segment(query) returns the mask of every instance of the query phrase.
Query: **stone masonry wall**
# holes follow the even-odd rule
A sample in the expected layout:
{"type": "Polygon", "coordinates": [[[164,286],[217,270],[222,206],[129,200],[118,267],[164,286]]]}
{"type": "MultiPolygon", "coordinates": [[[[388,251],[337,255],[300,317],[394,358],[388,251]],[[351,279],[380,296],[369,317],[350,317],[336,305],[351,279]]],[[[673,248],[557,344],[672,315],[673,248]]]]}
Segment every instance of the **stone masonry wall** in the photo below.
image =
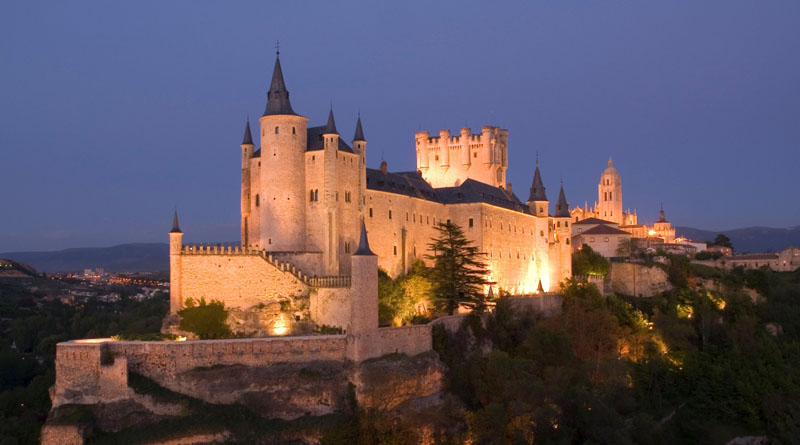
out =
{"type": "Polygon", "coordinates": [[[184,302],[189,298],[199,299],[204,298],[208,301],[215,299],[222,300],[228,307],[246,308],[262,303],[268,303],[293,298],[308,296],[308,287],[296,277],[287,271],[282,271],[258,255],[221,253],[182,254],[182,266],[181,293],[184,302]]]}
{"type": "Polygon", "coordinates": [[[348,286],[348,288],[325,288],[313,289],[310,293],[310,315],[312,320],[319,325],[326,325],[346,329],[350,320],[350,302],[349,298],[351,290],[348,286]]]}
{"type": "Polygon", "coordinates": [[[393,353],[403,353],[412,356],[431,350],[432,346],[431,325],[411,325],[409,326],[382,328],[378,330],[380,347],[380,356],[393,353]]]}
{"type": "Polygon", "coordinates": [[[648,267],[640,264],[630,263],[610,263],[609,272],[609,277],[612,289],[617,292],[629,295],[644,297],[651,297],[659,293],[672,289],[672,285],[668,281],[667,273],[662,269],[658,267],[648,267]]]}

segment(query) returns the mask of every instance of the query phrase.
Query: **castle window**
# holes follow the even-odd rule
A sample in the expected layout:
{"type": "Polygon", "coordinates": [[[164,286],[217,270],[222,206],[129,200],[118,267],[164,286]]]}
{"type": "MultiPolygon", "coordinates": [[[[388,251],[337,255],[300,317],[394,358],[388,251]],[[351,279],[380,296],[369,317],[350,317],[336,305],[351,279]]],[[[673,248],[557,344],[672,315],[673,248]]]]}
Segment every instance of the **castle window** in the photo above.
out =
{"type": "Polygon", "coordinates": [[[477,158],[477,152],[474,152],[473,155],[474,158],[477,158]]]}
{"type": "Polygon", "coordinates": [[[396,257],[397,254],[397,246],[393,246],[393,252],[396,257]]]}
{"type": "Polygon", "coordinates": [[[256,194],[255,199],[255,205],[258,207],[260,204],[260,198],[259,194],[256,194]]]}
{"type": "Polygon", "coordinates": [[[339,194],[338,190],[335,194],[335,200],[338,201],[339,194]]]}
{"type": "Polygon", "coordinates": [[[373,209],[371,208],[369,208],[369,217],[372,218],[373,216],[373,209]]]}
{"type": "Polygon", "coordinates": [[[609,240],[609,239],[608,237],[604,237],[603,241],[606,242],[610,241],[609,240]]]}
{"type": "Polygon", "coordinates": [[[543,230],[542,232],[540,229],[540,236],[544,236],[543,230]]]}
{"type": "Polygon", "coordinates": [[[350,251],[350,242],[345,242],[344,246],[345,252],[345,253],[349,253],[350,251]]]}
{"type": "Polygon", "coordinates": [[[412,214],[412,222],[416,222],[416,215],[414,214],[412,214]]]}
{"type": "Polygon", "coordinates": [[[409,214],[410,213],[406,212],[406,221],[409,221],[409,214]]]}
{"type": "Polygon", "coordinates": [[[296,128],[294,127],[292,127],[292,134],[295,135],[296,133],[296,128]]]}
{"type": "Polygon", "coordinates": [[[279,128],[277,125],[275,128],[275,134],[279,134],[279,128]]]}
{"type": "Polygon", "coordinates": [[[544,213],[543,211],[543,207],[540,207],[539,209],[539,213],[544,213]]]}
{"type": "Polygon", "coordinates": [[[567,221],[565,221],[565,227],[568,227],[569,226],[569,222],[567,221]]]}
{"type": "Polygon", "coordinates": [[[388,212],[388,219],[392,219],[392,212],[390,209],[388,212]]]}
{"type": "Polygon", "coordinates": [[[613,192],[609,192],[609,201],[612,201],[613,200],[612,196],[613,192]]]}
{"type": "Polygon", "coordinates": [[[268,239],[268,244],[272,245],[271,244],[271,238],[268,239]]]}
{"type": "Polygon", "coordinates": [[[566,244],[569,245],[570,243],[570,241],[567,237],[566,242],[566,244]]]}
{"type": "Polygon", "coordinates": [[[594,236],[593,238],[592,236],[589,241],[592,242],[596,241],[595,240],[594,236]]]}
{"type": "Polygon", "coordinates": [[[469,227],[472,228],[474,223],[473,222],[473,218],[469,218],[468,223],[469,227]]]}
{"type": "Polygon", "coordinates": [[[315,155],[312,155],[312,161],[315,161],[315,155]]]}
{"type": "Polygon", "coordinates": [[[560,222],[557,222],[557,227],[560,227],[560,222]]]}

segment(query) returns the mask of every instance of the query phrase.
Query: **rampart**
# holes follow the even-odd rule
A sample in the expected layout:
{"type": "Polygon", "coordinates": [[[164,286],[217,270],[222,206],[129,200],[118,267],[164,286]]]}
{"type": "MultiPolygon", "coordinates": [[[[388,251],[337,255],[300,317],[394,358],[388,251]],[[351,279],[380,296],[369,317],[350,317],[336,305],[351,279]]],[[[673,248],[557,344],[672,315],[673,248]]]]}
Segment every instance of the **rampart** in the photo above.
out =
{"type": "Polygon", "coordinates": [[[108,339],[77,340],[58,344],[56,351],[56,377],[54,406],[65,403],[92,403],[97,400],[109,400],[127,394],[127,372],[132,371],[146,376],[167,387],[182,372],[197,368],[227,365],[264,366],[277,363],[292,363],[318,361],[345,361],[348,356],[348,338],[344,335],[205,340],[179,342],[171,341],[116,341],[108,339]]]}
{"type": "Polygon", "coordinates": [[[378,329],[378,335],[380,347],[380,351],[379,356],[394,353],[404,353],[411,356],[432,350],[432,338],[431,333],[432,327],[429,323],[425,325],[413,325],[397,327],[384,328],[378,329]]]}

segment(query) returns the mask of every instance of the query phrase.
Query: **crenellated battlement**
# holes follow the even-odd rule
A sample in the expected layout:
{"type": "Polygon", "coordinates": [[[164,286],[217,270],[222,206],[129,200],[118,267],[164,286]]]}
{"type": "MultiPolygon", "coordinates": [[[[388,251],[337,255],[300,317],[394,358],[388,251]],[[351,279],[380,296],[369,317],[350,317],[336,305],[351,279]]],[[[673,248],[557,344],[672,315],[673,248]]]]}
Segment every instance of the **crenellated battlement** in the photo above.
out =
{"type": "Polygon", "coordinates": [[[461,128],[459,135],[451,135],[450,130],[444,129],[439,131],[439,136],[433,136],[427,131],[422,131],[415,134],[417,157],[417,169],[422,172],[423,177],[435,188],[456,186],[468,179],[473,179],[494,186],[505,187],[505,171],[507,167],[507,145],[508,131],[499,127],[491,126],[483,126],[480,133],[472,133],[471,128],[461,128]]]}

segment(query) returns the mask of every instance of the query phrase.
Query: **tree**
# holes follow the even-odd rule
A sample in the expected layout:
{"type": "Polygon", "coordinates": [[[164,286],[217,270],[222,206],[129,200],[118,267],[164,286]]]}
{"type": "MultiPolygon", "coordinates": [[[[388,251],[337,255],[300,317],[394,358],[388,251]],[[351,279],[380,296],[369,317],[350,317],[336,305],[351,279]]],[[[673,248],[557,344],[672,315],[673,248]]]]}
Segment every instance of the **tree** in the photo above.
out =
{"type": "Polygon", "coordinates": [[[572,265],[573,275],[588,275],[605,276],[608,271],[608,262],[603,256],[596,252],[588,245],[584,244],[579,250],[572,255],[572,265]]]}
{"type": "Polygon", "coordinates": [[[433,286],[434,304],[439,310],[443,310],[452,315],[460,305],[467,306],[478,312],[484,311],[486,302],[482,287],[488,283],[484,277],[486,272],[486,265],[480,259],[482,255],[476,246],[471,245],[458,225],[448,221],[447,223],[439,223],[436,227],[440,235],[428,245],[433,254],[425,257],[434,261],[434,265],[430,272],[430,279],[433,286]]]}
{"type": "Polygon", "coordinates": [[[181,316],[180,329],[186,331],[194,333],[201,339],[207,339],[224,338],[230,336],[231,332],[229,327],[226,323],[228,315],[228,311],[225,307],[223,302],[216,300],[206,303],[205,299],[201,298],[199,303],[190,298],[186,302],[186,308],[177,312],[181,316]]]}
{"type": "Polygon", "coordinates": [[[733,248],[730,238],[728,237],[724,234],[718,234],[715,238],[713,242],[710,244],[713,246],[718,246],[733,248]]]}
{"type": "Polygon", "coordinates": [[[627,239],[620,240],[617,248],[615,254],[619,257],[632,257],[637,253],[638,249],[638,243],[637,239],[633,238],[629,238],[627,239]]]}

